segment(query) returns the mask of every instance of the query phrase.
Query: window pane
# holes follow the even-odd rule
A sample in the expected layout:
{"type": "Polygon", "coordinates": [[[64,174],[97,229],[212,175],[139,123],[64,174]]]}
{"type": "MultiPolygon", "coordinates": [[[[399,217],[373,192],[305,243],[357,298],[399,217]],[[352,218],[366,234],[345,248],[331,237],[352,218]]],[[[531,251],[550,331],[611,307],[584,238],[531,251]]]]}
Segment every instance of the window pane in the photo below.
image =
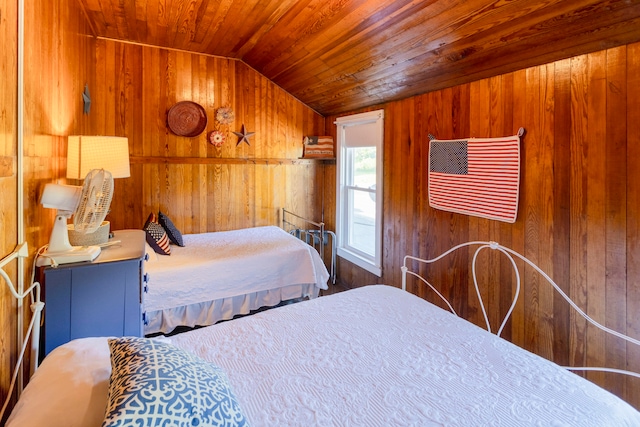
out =
{"type": "Polygon", "coordinates": [[[348,185],[356,186],[366,188],[376,188],[374,187],[376,180],[376,147],[357,147],[357,148],[348,148],[348,155],[352,165],[350,181],[348,185]]]}
{"type": "Polygon", "coordinates": [[[349,189],[347,193],[349,210],[348,217],[348,240],[347,245],[364,253],[375,258],[375,222],[376,212],[375,193],[370,191],[365,191],[354,189],[349,189]]]}
{"type": "Polygon", "coordinates": [[[380,277],[382,273],[381,235],[382,231],[381,215],[382,209],[383,138],[384,134],[384,109],[336,118],[337,144],[337,176],[336,207],[336,255],[380,277]]]}

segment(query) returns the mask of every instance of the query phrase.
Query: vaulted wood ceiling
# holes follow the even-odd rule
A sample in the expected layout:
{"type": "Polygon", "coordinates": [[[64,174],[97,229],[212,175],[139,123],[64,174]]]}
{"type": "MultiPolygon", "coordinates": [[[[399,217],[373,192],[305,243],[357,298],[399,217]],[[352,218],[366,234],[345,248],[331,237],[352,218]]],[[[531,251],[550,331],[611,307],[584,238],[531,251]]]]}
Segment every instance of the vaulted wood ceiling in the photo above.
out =
{"type": "Polygon", "coordinates": [[[572,56],[640,40],[640,0],[344,0],[80,0],[96,36],[240,59],[321,114],[335,114],[406,97],[572,56]]]}

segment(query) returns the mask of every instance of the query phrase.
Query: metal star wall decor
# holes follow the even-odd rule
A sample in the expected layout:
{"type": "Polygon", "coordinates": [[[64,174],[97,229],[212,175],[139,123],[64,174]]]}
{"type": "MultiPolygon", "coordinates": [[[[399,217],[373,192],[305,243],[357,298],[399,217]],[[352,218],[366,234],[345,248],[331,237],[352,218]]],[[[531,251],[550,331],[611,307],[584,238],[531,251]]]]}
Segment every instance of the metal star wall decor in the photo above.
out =
{"type": "Polygon", "coordinates": [[[87,83],[85,86],[84,92],[82,93],[83,103],[83,113],[85,114],[89,114],[90,112],[91,103],[91,99],[89,91],[89,87],[87,83]]]}
{"type": "Polygon", "coordinates": [[[236,145],[237,146],[241,144],[242,142],[246,142],[248,146],[249,144],[250,146],[249,138],[255,134],[255,132],[247,132],[246,129],[245,125],[243,123],[242,128],[242,132],[233,132],[239,139],[236,145]]]}

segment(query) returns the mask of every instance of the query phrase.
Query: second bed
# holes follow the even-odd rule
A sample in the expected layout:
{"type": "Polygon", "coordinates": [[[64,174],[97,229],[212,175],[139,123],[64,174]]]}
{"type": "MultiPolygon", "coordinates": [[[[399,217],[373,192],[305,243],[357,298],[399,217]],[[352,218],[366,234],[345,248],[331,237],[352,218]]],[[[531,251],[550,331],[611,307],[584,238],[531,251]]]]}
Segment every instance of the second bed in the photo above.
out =
{"type": "Polygon", "coordinates": [[[327,289],[329,274],[317,251],[307,244],[276,226],[266,226],[228,231],[183,235],[184,247],[172,246],[171,255],[165,256],[150,253],[145,268],[148,279],[143,299],[145,335],[170,332],[179,326],[191,327],[208,325],[267,306],[273,306],[287,300],[318,297],[320,289],[327,289]]]}

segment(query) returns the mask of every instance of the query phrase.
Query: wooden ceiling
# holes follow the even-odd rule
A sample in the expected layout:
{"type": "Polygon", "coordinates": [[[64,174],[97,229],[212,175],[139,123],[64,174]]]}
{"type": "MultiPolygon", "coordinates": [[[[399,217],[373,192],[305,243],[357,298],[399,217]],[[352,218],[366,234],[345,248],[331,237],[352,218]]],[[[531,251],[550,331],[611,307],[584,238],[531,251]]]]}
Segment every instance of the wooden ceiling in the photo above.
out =
{"type": "Polygon", "coordinates": [[[343,0],[80,0],[96,36],[239,59],[264,75],[312,108],[324,115],[335,114],[406,97],[576,55],[633,42],[640,41],[640,0],[343,0]]]}

